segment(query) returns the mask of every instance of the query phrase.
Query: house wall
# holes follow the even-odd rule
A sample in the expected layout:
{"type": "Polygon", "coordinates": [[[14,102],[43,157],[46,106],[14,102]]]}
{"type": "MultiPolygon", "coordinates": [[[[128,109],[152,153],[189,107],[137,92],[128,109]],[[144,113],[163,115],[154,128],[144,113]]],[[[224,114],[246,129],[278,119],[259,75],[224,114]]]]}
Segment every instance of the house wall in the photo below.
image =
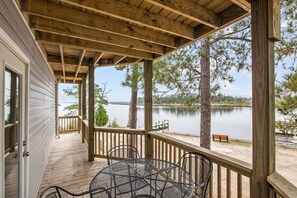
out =
{"type": "Polygon", "coordinates": [[[42,179],[44,171],[48,161],[48,157],[50,153],[55,136],[55,82],[50,70],[37,45],[31,33],[21,15],[13,0],[0,0],[0,26],[19,47],[30,60],[30,72],[29,95],[29,150],[30,154],[29,159],[29,197],[35,197],[42,179]]]}

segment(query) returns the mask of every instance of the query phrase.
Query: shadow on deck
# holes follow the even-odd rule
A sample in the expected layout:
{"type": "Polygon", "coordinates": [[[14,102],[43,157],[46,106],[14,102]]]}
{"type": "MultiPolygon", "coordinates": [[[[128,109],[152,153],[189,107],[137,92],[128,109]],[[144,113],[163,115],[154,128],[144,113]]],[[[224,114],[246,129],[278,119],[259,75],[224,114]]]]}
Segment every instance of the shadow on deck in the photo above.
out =
{"type": "Polygon", "coordinates": [[[88,162],[88,158],[87,149],[85,144],[81,143],[81,138],[80,134],[76,133],[71,133],[69,134],[62,134],[60,139],[55,140],[55,143],[51,152],[46,170],[45,170],[43,178],[39,190],[38,197],[43,190],[48,187],[54,185],[60,186],[71,192],[80,192],[89,189],[89,184],[94,176],[103,168],[107,166],[107,159],[96,159],[92,162],[88,162]]]}

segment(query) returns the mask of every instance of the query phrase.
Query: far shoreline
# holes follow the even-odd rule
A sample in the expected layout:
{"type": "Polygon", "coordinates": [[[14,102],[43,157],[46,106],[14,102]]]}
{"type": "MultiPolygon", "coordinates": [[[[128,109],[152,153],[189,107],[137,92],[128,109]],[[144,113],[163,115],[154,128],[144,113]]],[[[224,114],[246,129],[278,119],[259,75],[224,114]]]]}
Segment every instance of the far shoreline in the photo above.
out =
{"type": "MultiPolygon", "coordinates": [[[[252,107],[252,105],[250,104],[238,104],[240,103],[235,104],[231,104],[225,103],[226,104],[220,103],[213,103],[212,102],[211,107],[252,107]]],[[[191,105],[191,106],[184,104],[153,104],[153,106],[157,106],[172,107],[190,107],[188,108],[198,107],[199,109],[200,105],[200,104],[191,105]]],[[[129,102],[110,102],[107,104],[120,105],[128,105],[131,103],[129,102]]],[[[139,106],[143,106],[143,104],[138,104],[139,106]]]]}

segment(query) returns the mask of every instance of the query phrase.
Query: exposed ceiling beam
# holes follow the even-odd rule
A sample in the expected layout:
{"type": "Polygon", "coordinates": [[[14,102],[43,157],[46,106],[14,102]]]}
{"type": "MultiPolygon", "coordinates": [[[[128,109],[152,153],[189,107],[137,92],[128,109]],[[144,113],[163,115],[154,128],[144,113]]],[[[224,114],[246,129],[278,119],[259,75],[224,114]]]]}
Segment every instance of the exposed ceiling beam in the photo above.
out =
{"type": "MultiPolygon", "coordinates": [[[[74,78],[74,77],[76,73],[72,72],[65,72],[67,78],[74,78]]],[[[63,75],[64,75],[62,71],[54,71],[54,75],[60,77],[58,76],[62,76],[64,79],[63,75]]],[[[82,78],[82,75],[84,74],[80,73],[77,75],[77,78],[82,78]]],[[[65,79],[64,83],[66,81],[65,79]]],[[[73,83],[75,83],[74,81],[73,83]]]]}
{"type": "Polygon", "coordinates": [[[113,19],[93,14],[76,9],[47,1],[37,0],[26,0],[23,5],[23,9],[32,15],[40,16],[69,23],[74,24],[93,29],[101,30],[102,31],[116,34],[140,40],[153,43],[170,47],[175,47],[175,37],[171,35],[163,34],[159,32],[143,28],[136,25],[130,24],[113,19]]]}
{"type": "MultiPolygon", "coordinates": [[[[99,67],[104,67],[113,66],[117,65],[114,63],[114,59],[101,59],[99,62],[98,68],[99,67]]],[[[123,65],[132,64],[136,63],[139,59],[131,58],[127,57],[125,58],[116,64],[118,65],[123,65]]]]}
{"type": "Polygon", "coordinates": [[[113,59],[113,63],[116,65],[122,61],[125,57],[126,56],[115,56],[113,59]]]}
{"type": "Polygon", "coordinates": [[[41,32],[36,31],[36,39],[41,42],[44,43],[48,44],[61,45],[76,49],[84,49],[89,51],[100,52],[105,52],[114,54],[119,55],[132,57],[137,58],[141,58],[149,60],[153,60],[155,57],[155,55],[150,53],[120,47],[116,47],[114,46],[90,41],[64,36],[41,32]]]}
{"type": "Polygon", "coordinates": [[[117,46],[144,51],[161,55],[165,54],[164,53],[164,47],[160,45],[155,44],[146,42],[139,40],[123,36],[109,33],[80,26],[63,22],[36,16],[30,16],[30,25],[31,29],[36,30],[67,36],[70,36],[76,38],[83,39],[117,46]]]}
{"type": "Polygon", "coordinates": [[[63,73],[64,80],[64,84],[66,79],[65,78],[65,70],[64,57],[63,46],[61,45],[59,45],[60,53],[61,60],[63,73]]]}
{"type": "Polygon", "coordinates": [[[215,29],[218,27],[219,22],[219,18],[217,14],[194,2],[189,0],[184,1],[176,0],[145,0],[145,1],[164,9],[168,10],[175,13],[183,16],[199,23],[206,25],[215,29]]]}
{"type": "Polygon", "coordinates": [[[99,61],[102,57],[104,53],[98,52],[93,59],[93,63],[95,68],[99,65],[98,64],[99,61]]]}
{"type": "MultiPolygon", "coordinates": [[[[64,56],[64,64],[67,65],[77,66],[79,63],[79,59],[72,57],[70,57],[64,56]]],[[[47,57],[47,61],[50,63],[62,64],[61,61],[61,60],[60,56],[52,55],[48,54],[47,57]]],[[[81,62],[81,67],[88,67],[88,61],[87,59],[83,59],[82,64],[81,62]]]]}
{"type": "Polygon", "coordinates": [[[193,40],[193,28],[189,26],[158,14],[154,14],[144,9],[134,6],[128,4],[117,0],[102,1],[86,0],[83,1],[79,0],[59,0],[63,2],[99,13],[108,15],[116,18],[147,27],[170,34],[174,34],[174,35],[183,37],[188,39],[193,40]]]}
{"type": "Polygon", "coordinates": [[[82,50],[79,60],[79,62],[76,73],[75,72],[75,76],[73,82],[74,84],[75,82],[79,72],[80,66],[81,68],[82,61],[83,61],[86,50],[82,50]]]}
{"type": "Polygon", "coordinates": [[[248,12],[251,12],[251,6],[250,2],[249,2],[245,0],[229,0],[232,2],[243,9],[248,12]]]}

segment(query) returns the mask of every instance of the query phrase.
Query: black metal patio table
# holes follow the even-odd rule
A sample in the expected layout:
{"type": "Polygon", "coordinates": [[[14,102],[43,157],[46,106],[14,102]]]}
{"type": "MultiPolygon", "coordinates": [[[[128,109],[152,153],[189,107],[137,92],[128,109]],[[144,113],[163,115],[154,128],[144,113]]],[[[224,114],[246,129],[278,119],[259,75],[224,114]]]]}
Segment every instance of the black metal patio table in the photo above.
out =
{"type": "Polygon", "coordinates": [[[91,182],[89,191],[92,197],[102,197],[102,187],[107,191],[110,197],[165,197],[178,198],[191,197],[194,189],[194,183],[189,173],[176,164],[163,160],[148,158],[141,158],[139,159],[129,159],[120,161],[110,165],[102,170],[95,176],[91,182]]]}

